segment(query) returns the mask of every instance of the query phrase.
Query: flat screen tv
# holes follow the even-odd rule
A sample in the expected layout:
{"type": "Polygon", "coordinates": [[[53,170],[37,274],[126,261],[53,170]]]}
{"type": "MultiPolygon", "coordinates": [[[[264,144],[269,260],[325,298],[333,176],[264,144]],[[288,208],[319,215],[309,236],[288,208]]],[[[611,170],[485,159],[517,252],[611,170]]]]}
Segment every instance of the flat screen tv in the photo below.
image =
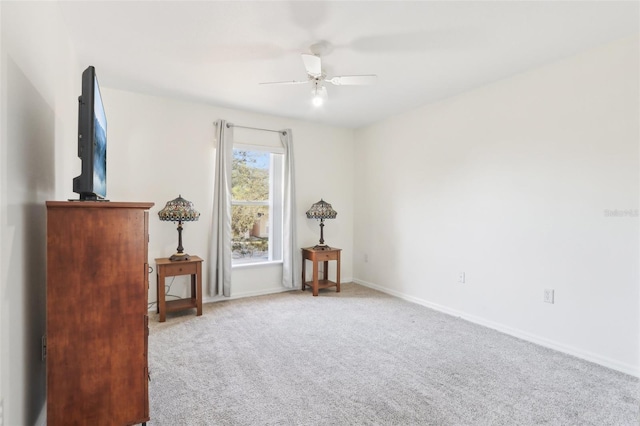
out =
{"type": "Polygon", "coordinates": [[[97,77],[94,66],[90,66],[82,73],[82,93],[79,98],[78,131],[78,156],[81,160],[81,174],[73,179],[73,191],[79,194],[81,201],[91,201],[104,200],[106,196],[106,176],[107,170],[106,159],[107,137],[107,122],[97,77]]]}

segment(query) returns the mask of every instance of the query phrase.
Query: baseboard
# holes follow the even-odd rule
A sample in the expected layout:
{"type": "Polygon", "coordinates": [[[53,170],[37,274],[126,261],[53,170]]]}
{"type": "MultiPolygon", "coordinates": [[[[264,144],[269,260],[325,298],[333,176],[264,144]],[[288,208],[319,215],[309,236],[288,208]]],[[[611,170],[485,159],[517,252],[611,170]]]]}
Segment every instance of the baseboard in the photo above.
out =
{"type": "Polygon", "coordinates": [[[275,294],[294,290],[298,288],[293,288],[279,287],[281,288],[276,288],[254,291],[249,291],[238,293],[232,292],[230,297],[218,298],[211,298],[210,302],[213,302],[223,300],[228,300],[267,295],[271,294],[275,294]]]}
{"type": "MultiPolygon", "coordinates": [[[[299,287],[293,288],[279,287],[281,288],[274,288],[263,290],[242,292],[240,293],[234,293],[229,297],[220,296],[210,297],[203,297],[203,304],[207,303],[211,303],[228,300],[259,296],[297,290],[301,290],[299,287]]],[[[351,278],[347,280],[341,280],[341,285],[349,284],[349,283],[353,282],[351,278]]],[[[156,312],[156,308],[155,303],[158,302],[154,302],[153,306],[149,307],[148,310],[150,312],[156,312]]]]}
{"type": "Polygon", "coordinates": [[[496,322],[460,311],[403,293],[393,290],[359,279],[353,279],[353,282],[388,294],[432,309],[446,314],[460,318],[536,344],[571,355],[584,360],[595,363],[614,370],[640,378],[640,368],[629,364],[624,363],[587,351],[530,333],[496,322]]]}
{"type": "MultiPolygon", "coordinates": [[[[276,288],[264,290],[243,292],[241,293],[232,293],[232,297],[216,298],[210,298],[209,302],[214,302],[222,300],[238,299],[241,298],[259,296],[284,292],[290,291],[301,290],[300,287],[290,288],[280,287],[282,288],[276,288]]],[[[347,280],[341,280],[341,285],[349,284],[353,280],[349,279],[347,280]]],[[[203,300],[203,304],[207,302],[207,300],[203,300]]]]}
{"type": "MultiPolygon", "coordinates": [[[[219,296],[215,297],[211,297],[203,299],[203,303],[216,302],[224,300],[239,299],[239,298],[252,297],[278,293],[297,290],[300,290],[300,287],[291,288],[282,287],[278,288],[274,288],[263,290],[253,291],[249,291],[238,293],[234,293],[232,290],[232,295],[229,297],[225,297],[219,296]]],[[[346,279],[341,279],[341,285],[349,284],[353,280],[350,278],[346,279]]]]}

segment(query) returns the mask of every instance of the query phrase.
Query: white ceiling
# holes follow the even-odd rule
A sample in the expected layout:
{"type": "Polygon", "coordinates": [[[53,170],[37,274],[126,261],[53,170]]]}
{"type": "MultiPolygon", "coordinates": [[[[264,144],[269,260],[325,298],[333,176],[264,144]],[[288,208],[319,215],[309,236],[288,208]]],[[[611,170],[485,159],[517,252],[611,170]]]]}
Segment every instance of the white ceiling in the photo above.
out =
{"type": "Polygon", "coordinates": [[[80,63],[95,66],[102,86],[197,101],[220,106],[301,119],[332,125],[357,128],[389,116],[466,91],[620,38],[637,35],[639,31],[639,6],[637,1],[616,2],[606,1],[410,1],[193,1],[73,1],[59,4],[80,63]],[[307,79],[299,53],[309,53],[309,46],[320,41],[327,41],[328,47],[322,57],[326,75],[378,74],[376,86],[328,86],[329,100],[322,108],[311,106],[310,85],[264,86],[260,82],[307,79]]]}

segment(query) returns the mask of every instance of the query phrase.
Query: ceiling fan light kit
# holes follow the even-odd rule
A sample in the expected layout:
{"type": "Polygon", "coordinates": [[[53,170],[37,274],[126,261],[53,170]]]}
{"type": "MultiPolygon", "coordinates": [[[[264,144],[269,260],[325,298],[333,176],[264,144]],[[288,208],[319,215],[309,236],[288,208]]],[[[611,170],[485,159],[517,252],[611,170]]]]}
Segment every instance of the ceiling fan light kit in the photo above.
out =
{"type": "Polygon", "coordinates": [[[317,107],[319,107],[323,105],[325,101],[328,97],[327,90],[318,80],[314,84],[312,91],[312,104],[317,107]]]}
{"type": "MultiPolygon", "coordinates": [[[[322,69],[322,61],[319,55],[311,54],[302,54],[301,57],[307,73],[308,81],[295,81],[265,82],[259,84],[280,85],[285,85],[311,83],[312,87],[312,102],[314,106],[319,107],[328,99],[328,93],[324,83],[329,83],[336,86],[353,85],[370,85],[375,83],[377,79],[376,74],[335,76],[328,79],[322,69]]],[[[312,45],[312,52],[315,45],[312,45]]]]}

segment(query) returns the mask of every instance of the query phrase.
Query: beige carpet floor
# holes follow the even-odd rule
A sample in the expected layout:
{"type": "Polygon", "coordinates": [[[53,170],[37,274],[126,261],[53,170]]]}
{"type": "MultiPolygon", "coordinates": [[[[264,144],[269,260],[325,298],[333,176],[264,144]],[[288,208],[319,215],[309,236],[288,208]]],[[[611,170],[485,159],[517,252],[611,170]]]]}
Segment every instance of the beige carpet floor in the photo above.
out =
{"type": "Polygon", "coordinates": [[[355,284],[344,284],[340,294],[329,288],[314,298],[308,290],[206,304],[202,317],[196,317],[193,310],[169,315],[166,323],[157,323],[157,317],[151,317],[149,345],[151,425],[552,425],[635,426],[639,424],[640,387],[638,379],[429,309],[355,284]]]}

